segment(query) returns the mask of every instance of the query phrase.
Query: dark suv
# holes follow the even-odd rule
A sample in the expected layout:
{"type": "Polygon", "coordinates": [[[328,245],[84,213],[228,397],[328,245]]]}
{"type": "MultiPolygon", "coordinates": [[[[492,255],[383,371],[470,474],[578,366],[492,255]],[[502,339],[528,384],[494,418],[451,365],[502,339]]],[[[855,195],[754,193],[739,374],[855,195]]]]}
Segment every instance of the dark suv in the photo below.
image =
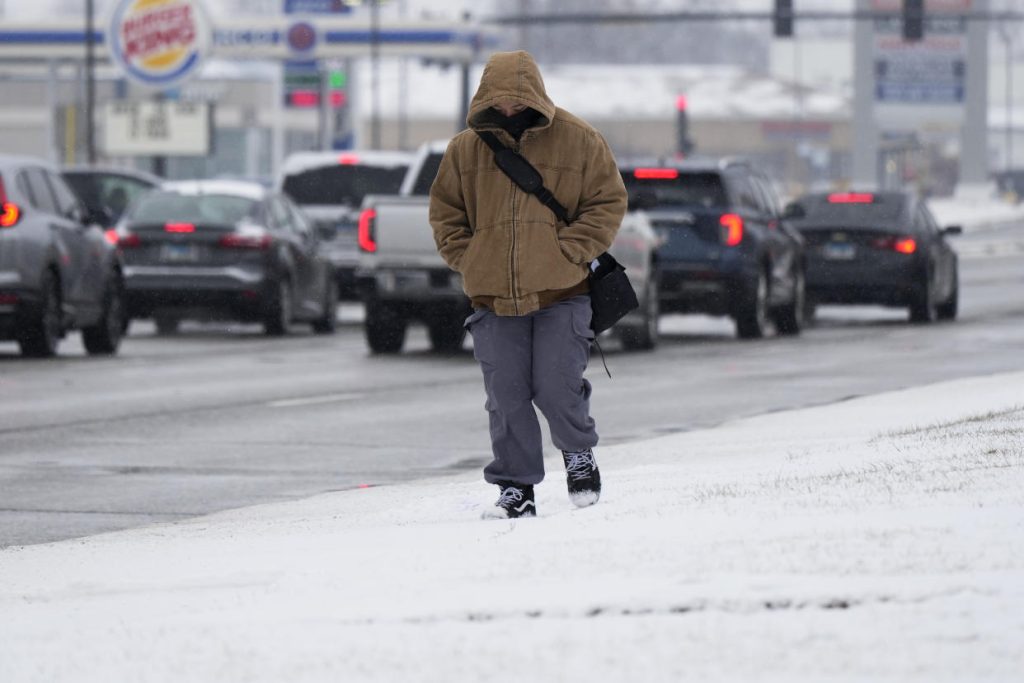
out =
{"type": "Polygon", "coordinates": [[[29,158],[0,156],[0,339],[16,339],[24,355],[44,357],[55,355],[60,340],[69,329],[81,329],[86,350],[91,354],[114,354],[119,346],[124,325],[124,290],[120,258],[108,235],[86,210],[58,173],[44,162],[29,158]]]}
{"type": "Polygon", "coordinates": [[[659,300],[662,313],[699,313],[733,317],[739,338],[758,338],[766,334],[769,318],[781,334],[798,334],[803,324],[805,268],[802,237],[782,219],[778,201],[769,180],[749,163],[740,160],[688,161],[656,166],[621,166],[621,171],[633,207],[645,210],[662,241],[657,253],[659,272],[659,300]]]}

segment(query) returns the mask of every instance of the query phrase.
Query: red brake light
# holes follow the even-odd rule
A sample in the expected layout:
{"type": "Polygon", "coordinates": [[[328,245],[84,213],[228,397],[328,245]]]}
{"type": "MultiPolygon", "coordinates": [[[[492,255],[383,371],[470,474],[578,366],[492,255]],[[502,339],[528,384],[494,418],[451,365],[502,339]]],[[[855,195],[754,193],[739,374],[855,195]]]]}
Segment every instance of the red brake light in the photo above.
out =
{"type": "Polygon", "coordinates": [[[261,229],[259,231],[247,232],[237,232],[231,233],[220,238],[219,245],[225,248],[248,249],[265,250],[270,248],[272,240],[271,235],[261,229]]]}
{"type": "Polygon", "coordinates": [[[744,226],[742,217],[737,214],[729,213],[721,216],[720,220],[720,224],[722,231],[722,241],[727,246],[736,246],[741,243],[743,236],[743,228],[744,226]]]}
{"type": "Polygon", "coordinates": [[[20,207],[12,202],[8,202],[6,192],[2,178],[0,178],[0,228],[12,227],[18,223],[21,215],[20,207]]]}
{"type": "Polygon", "coordinates": [[[360,215],[358,223],[358,243],[361,250],[371,253],[376,252],[377,246],[374,233],[375,231],[375,221],[377,213],[373,208],[362,211],[360,215]]]}
{"type": "Polygon", "coordinates": [[[670,168],[638,168],[634,170],[634,177],[638,179],[675,179],[679,177],[679,170],[670,168]]]}
{"type": "Polygon", "coordinates": [[[194,233],[196,228],[194,224],[190,223],[165,223],[165,231],[172,233],[194,233]]]}
{"type": "Polygon", "coordinates": [[[353,154],[341,154],[338,159],[338,163],[344,165],[354,165],[359,164],[360,160],[358,156],[353,154]]]}
{"type": "Polygon", "coordinates": [[[895,241],[893,247],[897,252],[905,254],[913,254],[916,250],[916,240],[912,238],[900,238],[895,241]]]}
{"type": "Polygon", "coordinates": [[[116,229],[109,229],[104,232],[105,238],[107,242],[114,246],[118,246],[119,241],[119,237],[118,233],[116,229]]]}
{"type": "Polygon", "coordinates": [[[836,193],[828,195],[828,203],[849,203],[866,204],[873,203],[875,199],[874,195],[870,193],[836,193]]]}

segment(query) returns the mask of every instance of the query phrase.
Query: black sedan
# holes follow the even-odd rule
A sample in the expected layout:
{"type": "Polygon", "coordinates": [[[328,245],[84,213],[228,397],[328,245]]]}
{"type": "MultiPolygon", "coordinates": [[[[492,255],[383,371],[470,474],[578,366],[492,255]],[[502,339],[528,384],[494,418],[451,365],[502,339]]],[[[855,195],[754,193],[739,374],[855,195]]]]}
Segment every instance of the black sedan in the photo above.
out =
{"type": "Polygon", "coordinates": [[[154,318],[160,333],[174,333],[182,319],[228,319],[261,322],[268,335],[283,335],[291,322],[308,322],[321,334],[335,331],[338,292],[328,262],[318,255],[318,236],[299,209],[286,196],[255,183],[232,181],[190,181],[167,183],[134,201],[116,228],[117,242],[123,253],[129,315],[134,318],[154,318]]]}
{"type": "Polygon", "coordinates": [[[923,200],[907,192],[844,192],[806,195],[787,207],[786,214],[804,237],[807,247],[806,289],[810,313],[815,304],[871,304],[908,308],[911,321],[924,323],[956,317],[959,297],[957,257],[945,237],[962,232],[959,226],[940,228],[923,200]]]}

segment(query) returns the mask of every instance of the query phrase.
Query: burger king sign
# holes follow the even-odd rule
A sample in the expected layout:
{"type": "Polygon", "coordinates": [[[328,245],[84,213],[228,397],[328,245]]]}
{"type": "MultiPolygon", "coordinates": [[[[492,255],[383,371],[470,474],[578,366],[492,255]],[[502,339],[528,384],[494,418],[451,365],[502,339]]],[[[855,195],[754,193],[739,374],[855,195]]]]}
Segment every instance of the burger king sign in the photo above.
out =
{"type": "Polygon", "coordinates": [[[199,0],[119,0],[114,9],[110,23],[108,46],[112,59],[133,80],[142,85],[159,88],[170,88],[189,78],[197,71],[210,44],[210,26],[199,0]]]}

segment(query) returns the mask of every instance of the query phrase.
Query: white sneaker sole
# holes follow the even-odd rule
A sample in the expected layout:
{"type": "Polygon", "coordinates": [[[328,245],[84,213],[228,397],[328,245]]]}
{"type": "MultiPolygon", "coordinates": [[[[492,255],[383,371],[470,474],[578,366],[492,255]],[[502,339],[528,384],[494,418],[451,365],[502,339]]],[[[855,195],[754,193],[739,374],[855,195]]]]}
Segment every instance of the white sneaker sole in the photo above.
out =
{"type": "MultiPolygon", "coordinates": [[[[481,519],[510,519],[507,511],[503,508],[497,506],[493,506],[484,510],[481,515],[481,519]]],[[[529,517],[536,517],[535,504],[527,501],[520,509],[520,514],[518,518],[529,517]],[[523,508],[530,508],[528,510],[523,508]]]]}

